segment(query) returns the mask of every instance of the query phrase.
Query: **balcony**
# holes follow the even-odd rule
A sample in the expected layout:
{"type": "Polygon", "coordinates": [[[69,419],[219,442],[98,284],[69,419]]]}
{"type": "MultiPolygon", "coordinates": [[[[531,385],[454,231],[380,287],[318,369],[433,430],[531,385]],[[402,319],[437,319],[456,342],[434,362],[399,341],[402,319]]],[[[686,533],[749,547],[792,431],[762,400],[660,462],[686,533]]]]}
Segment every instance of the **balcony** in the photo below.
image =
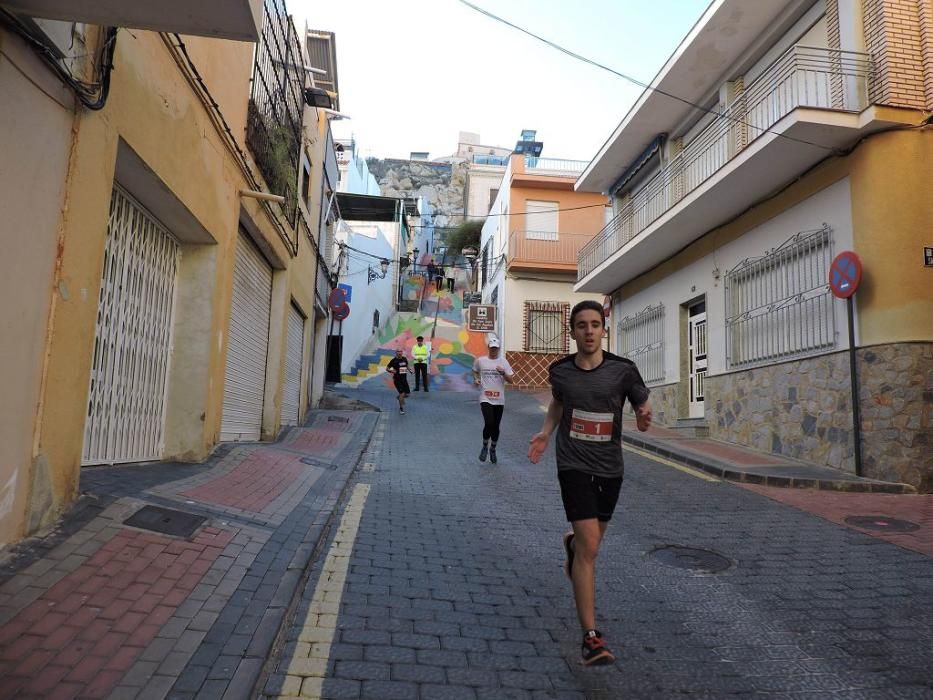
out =
{"type": "Polygon", "coordinates": [[[473,153],[472,162],[477,165],[506,166],[508,163],[510,158],[510,154],[505,155],[485,154],[473,153]]]}
{"type": "Polygon", "coordinates": [[[510,234],[508,254],[508,270],[513,271],[540,271],[575,272],[577,256],[583,247],[593,236],[586,234],[559,233],[552,231],[514,231],[510,234]]]}
{"type": "Polygon", "coordinates": [[[7,0],[2,3],[8,9],[33,17],[111,26],[253,42],[259,39],[259,25],[262,9],[262,0],[201,0],[194,2],[187,0],[163,0],[159,2],[134,0],[7,0]]]}
{"type": "Polygon", "coordinates": [[[892,125],[886,114],[869,108],[868,96],[872,65],[868,54],[795,45],[736,97],[732,105],[650,178],[634,190],[614,219],[579,252],[577,291],[611,291],[659,262],[800,174],[814,164],[863,135],[892,125]]]}

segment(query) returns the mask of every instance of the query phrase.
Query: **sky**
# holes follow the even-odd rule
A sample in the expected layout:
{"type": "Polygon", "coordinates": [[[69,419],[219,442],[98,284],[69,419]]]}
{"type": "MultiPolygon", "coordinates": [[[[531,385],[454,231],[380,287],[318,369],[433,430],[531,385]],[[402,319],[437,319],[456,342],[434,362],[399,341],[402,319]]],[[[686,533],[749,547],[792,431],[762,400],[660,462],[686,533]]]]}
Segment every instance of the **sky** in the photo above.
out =
{"type": "MultiPolygon", "coordinates": [[[[513,147],[522,129],[536,129],[545,157],[591,160],[641,93],[641,89],[607,72],[578,61],[474,11],[457,0],[287,0],[297,26],[336,32],[340,110],[351,118],[332,123],[336,138],[354,137],[363,156],[407,158],[412,151],[428,151],[433,158],[455,153],[460,131],[479,133],[483,145],[513,147]]],[[[475,4],[567,48],[645,82],[652,79],[708,5],[708,0],[472,0],[475,4]]]]}

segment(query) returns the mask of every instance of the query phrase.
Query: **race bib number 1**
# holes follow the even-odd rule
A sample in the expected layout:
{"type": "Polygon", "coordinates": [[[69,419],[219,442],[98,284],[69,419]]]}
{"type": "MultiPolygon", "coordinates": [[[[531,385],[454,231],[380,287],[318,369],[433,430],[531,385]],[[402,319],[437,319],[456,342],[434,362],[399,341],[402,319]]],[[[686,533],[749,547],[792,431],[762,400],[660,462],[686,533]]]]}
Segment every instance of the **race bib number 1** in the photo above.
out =
{"type": "Polygon", "coordinates": [[[594,413],[574,409],[572,413],[570,431],[570,437],[576,439],[597,442],[611,442],[613,426],[613,415],[609,413],[594,413]]]}
{"type": "Polygon", "coordinates": [[[495,399],[499,398],[500,394],[500,392],[495,390],[485,390],[485,392],[484,393],[486,397],[495,399]]]}

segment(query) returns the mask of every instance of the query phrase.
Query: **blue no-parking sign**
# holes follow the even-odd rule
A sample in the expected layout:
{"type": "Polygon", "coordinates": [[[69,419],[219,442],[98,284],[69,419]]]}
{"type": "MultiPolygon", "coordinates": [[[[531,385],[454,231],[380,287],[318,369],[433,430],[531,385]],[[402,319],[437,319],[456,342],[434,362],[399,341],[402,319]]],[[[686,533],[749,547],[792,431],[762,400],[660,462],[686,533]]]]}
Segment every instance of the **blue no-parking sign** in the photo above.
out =
{"type": "Polygon", "coordinates": [[[829,282],[831,290],[834,296],[844,299],[852,296],[858,287],[862,274],[862,265],[858,256],[853,251],[845,251],[836,256],[831,264],[829,272],[829,282]]]}

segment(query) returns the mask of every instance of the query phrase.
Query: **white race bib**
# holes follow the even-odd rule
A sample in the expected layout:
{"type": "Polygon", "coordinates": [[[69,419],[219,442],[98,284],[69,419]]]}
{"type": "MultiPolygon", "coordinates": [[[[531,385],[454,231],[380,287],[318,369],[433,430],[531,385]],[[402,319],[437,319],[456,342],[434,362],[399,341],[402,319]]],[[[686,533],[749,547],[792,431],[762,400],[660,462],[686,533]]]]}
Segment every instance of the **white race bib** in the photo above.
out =
{"type": "Polygon", "coordinates": [[[613,429],[613,415],[609,413],[596,413],[573,409],[569,434],[571,438],[596,442],[611,442],[613,429]]]}

